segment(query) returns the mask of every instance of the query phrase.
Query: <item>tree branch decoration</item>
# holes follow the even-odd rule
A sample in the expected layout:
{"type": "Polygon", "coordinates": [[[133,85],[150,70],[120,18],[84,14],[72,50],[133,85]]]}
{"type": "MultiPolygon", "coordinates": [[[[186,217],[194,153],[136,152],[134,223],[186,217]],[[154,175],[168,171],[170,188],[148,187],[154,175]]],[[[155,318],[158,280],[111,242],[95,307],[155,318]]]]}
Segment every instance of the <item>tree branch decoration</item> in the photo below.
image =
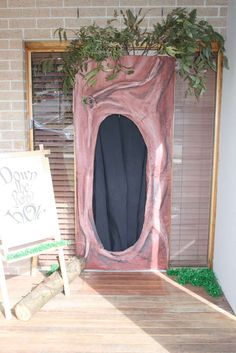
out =
{"type": "MultiPolygon", "coordinates": [[[[225,52],[224,43],[224,38],[217,32],[213,28],[207,21],[198,21],[196,8],[189,13],[185,8],[176,8],[160,23],[154,24],[152,31],[142,30],[142,23],[145,17],[142,13],[141,8],[136,15],[130,10],[120,12],[123,22],[120,30],[113,26],[119,15],[117,11],[114,14],[114,18],[108,21],[106,27],[101,27],[95,24],[81,27],[78,31],[72,31],[75,38],[70,41],[63,56],[60,68],[64,75],[63,89],[64,93],[68,93],[75,83],[75,77],[77,73],[84,77],[88,85],[92,86],[96,85],[97,74],[102,71],[106,73],[106,79],[109,80],[115,79],[119,74],[122,71],[129,75],[134,72],[135,68],[122,66],[120,59],[125,55],[166,55],[175,58],[177,63],[177,72],[188,84],[186,95],[194,95],[198,97],[204,93],[206,89],[205,74],[208,69],[216,70],[216,57],[212,50],[212,43],[215,43],[222,54],[225,52]],[[96,63],[96,67],[88,72],[88,64],[91,60],[96,63]]],[[[58,28],[55,33],[59,36],[60,41],[67,40],[68,29],[58,28]]],[[[43,71],[49,71],[53,62],[48,60],[43,63],[43,71]]],[[[226,55],[224,57],[224,66],[228,67],[226,55]]]]}

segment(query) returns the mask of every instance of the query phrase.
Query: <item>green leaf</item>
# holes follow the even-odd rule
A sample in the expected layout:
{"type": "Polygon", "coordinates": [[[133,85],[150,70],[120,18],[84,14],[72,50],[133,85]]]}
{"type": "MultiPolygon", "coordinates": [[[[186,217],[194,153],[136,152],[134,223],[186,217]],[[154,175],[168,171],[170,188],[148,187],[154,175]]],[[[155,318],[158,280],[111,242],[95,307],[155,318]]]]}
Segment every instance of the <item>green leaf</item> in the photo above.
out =
{"type": "Polygon", "coordinates": [[[44,60],[41,62],[42,70],[43,73],[46,74],[51,71],[53,70],[53,68],[54,64],[53,59],[47,59],[45,60],[44,60]]]}
{"type": "Polygon", "coordinates": [[[196,20],[197,14],[197,10],[195,9],[193,10],[189,13],[190,22],[191,21],[193,24],[196,20]]]}
{"type": "Polygon", "coordinates": [[[82,97],[82,103],[85,105],[89,104],[88,103],[88,97],[82,97]]]}
{"type": "Polygon", "coordinates": [[[67,40],[67,34],[65,30],[63,32],[63,37],[66,42],[67,40]]]}
{"type": "Polygon", "coordinates": [[[100,69],[101,68],[97,67],[93,69],[92,70],[85,74],[85,78],[88,82],[91,78],[92,80],[95,76],[96,78],[96,76],[100,70],[100,69]]]}
{"type": "Polygon", "coordinates": [[[126,75],[127,73],[129,75],[134,73],[135,72],[134,69],[129,69],[126,71],[126,75]]]}
{"type": "Polygon", "coordinates": [[[97,81],[96,78],[92,78],[88,80],[86,80],[86,81],[88,85],[88,86],[92,87],[95,86],[97,81]]]}
{"type": "Polygon", "coordinates": [[[117,78],[118,74],[119,73],[113,73],[111,74],[106,76],[106,79],[109,81],[114,79],[117,78]]]}
{"type": "Polygon", "coordinates": [[[179,51],[175,49],[177,48],[170,46],[166,46],[165,49],[166,53],[170,55],[171,57],[175,57],[178,52],[179,51]]]}

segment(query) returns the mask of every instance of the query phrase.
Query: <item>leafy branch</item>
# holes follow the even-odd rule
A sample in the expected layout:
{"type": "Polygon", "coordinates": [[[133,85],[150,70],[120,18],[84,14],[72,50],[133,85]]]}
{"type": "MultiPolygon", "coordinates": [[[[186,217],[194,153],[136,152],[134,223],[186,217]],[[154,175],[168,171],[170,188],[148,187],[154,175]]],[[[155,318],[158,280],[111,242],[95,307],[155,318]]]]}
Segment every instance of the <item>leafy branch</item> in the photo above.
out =
{"type": "MultiPolygon", "coordinates": [[[[220,52],[225,53],[224,42],[224,38],[217,32],[213,28],[207,21],[197,21],[197,12],[195,9],[189,12],[184,8],[176,8],[160,23],[154,24],[152,32],[142,28],[143,21],[145,17],[142,13],[141,8],[136,15],[130,10],[125,11],[121,10],[120,14],[123,22],[120,30],[113,26],[119,14],[116,10],[113,17],[104,28],[95,24],[88,26],[84,26],[76,31],[72,31],[75,38],[69,43],[63,56],[61,70],[64,74],[64,80],[63,89],[66,94],[74,85],[75,81],[75,77],[77,73],[84,77],[88,85],[92,86],[96,85],[97,74],[102,71],[106,73],[107,80],[115,79],[122,70],[127,74],[132,74],[136,68],[129,68],[122,66],[120,59],[125,55],[166,55],[175,58],[177,62],[177,72],[183,79],[188,82],[188,88],[186,94],[194,95],[198,97],[204,93],[206,88],[205,77],[205,72],[209,69],[216,70],[215,56],[212,50],[212,43],[216,43],[220,52]],[[88,65],[92,61],[97,64],[92,70],[88,71],[88,65]]],[[[60,28],[55,31],[60,41],[67,40],[67,29],[60,28]]],[[[43,70],[47,72],[52,64],[47,61],[43,63],[43,70]]],[[[224,58],[224,66],[228,67],[226,55],[224,58]]]]}

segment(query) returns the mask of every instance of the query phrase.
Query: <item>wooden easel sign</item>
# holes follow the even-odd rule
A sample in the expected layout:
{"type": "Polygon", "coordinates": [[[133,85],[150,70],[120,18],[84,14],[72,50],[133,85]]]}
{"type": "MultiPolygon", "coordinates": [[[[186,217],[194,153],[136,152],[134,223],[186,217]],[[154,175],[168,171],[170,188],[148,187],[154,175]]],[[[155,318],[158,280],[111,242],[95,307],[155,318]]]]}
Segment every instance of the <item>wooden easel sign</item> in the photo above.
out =
{"type": "Polygon", "coordinates": [[[53,248],[58,248],[61,271],[64,283],[65,294],[69,294],[69,288],[67,275],[65,266],[63,247],[67,243],[61,239],[57,216],[51,176],[48,158],[45,156],[50,152],[43,150],[42,145],[39,151],[0,154],[0,221],[1,225],[0,232],[1,245],[0,268],[0,283],[2,291],[5,312],[6,318],[11,318],[11,313],[2,261],[11,262],[34,256],[44,252],[49,251],[53,248]]]}

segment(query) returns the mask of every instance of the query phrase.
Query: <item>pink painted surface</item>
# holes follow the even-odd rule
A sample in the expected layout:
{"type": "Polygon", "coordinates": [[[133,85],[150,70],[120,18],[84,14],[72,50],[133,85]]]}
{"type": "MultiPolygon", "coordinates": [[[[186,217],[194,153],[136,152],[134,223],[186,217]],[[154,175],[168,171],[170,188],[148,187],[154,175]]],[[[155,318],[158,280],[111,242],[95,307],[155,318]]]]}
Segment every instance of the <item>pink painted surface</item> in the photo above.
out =
{"type": "Polygon", "coordinates": [[[155,57],[127,56],[122,59],[122,65],[135,68],[135,73],[131,75],[121,73],[117,79],[110,81],[106,80],[104,73],[100,73],[96,87],[88,87],[82,78],[78,75],[74,93],[74,110],[76,154],[77,180],[77,228],[76,243],[77,253],[86,257],[87,261],[86,267],[92,269],[117,270],[166,269],[168,263],[169,249],[168,240],[170,228],[171,200],[171,166],[172,144],[172,124],[174,104],[175,61],[168,57],[155,57]],[[138,240],[133,246],[122,252],[110,252],[104,249],[97,233],[93,217],[92,205],[93,189],[93,167],[96,142],[99,126],[104,119],[111,114],[121,114],[132,120],[138,127],[145,141],[148,153],[147,166],[147,194],[144,223],[142,231],[138,240]],[[82,103],[82,97],[90,97],[90,104],[86,105],[82,103]]]}

